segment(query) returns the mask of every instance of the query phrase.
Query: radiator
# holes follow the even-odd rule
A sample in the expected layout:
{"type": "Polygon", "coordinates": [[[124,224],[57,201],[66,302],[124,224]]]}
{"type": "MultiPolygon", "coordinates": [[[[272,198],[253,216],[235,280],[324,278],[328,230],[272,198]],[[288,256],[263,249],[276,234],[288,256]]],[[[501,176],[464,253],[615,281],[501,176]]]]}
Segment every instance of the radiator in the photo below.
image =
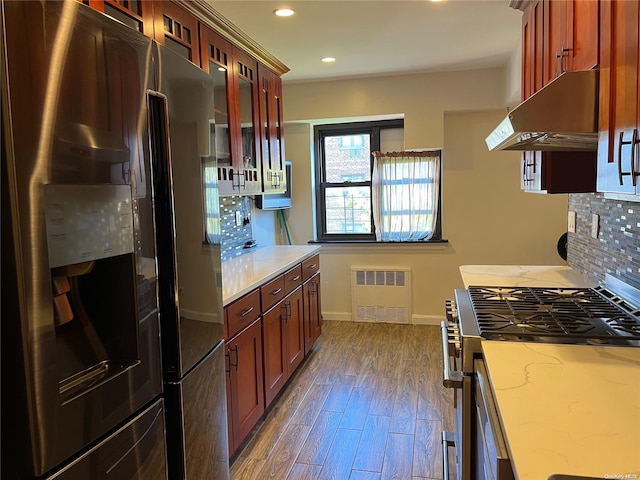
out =
{"type": "Polygon", "coordinates": [[[378,267],[368,266],[366,267],[351,267],[352,320],[362,322],[410,323],[411,315],[411,267],[378,267]]]}

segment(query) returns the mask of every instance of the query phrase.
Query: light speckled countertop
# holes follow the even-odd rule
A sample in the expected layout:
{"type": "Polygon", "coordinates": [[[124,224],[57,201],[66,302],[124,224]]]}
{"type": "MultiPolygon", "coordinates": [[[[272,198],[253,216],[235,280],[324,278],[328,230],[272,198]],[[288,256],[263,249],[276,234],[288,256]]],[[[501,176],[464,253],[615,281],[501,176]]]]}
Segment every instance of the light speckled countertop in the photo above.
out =
{"type": "Polygon", "coordinates": [[[552,474],[566,474],[624,480],[637,480],[640,476],[640,348],[624,347],[599,347],[518,342],[484,341],[482,347],[501,422],[507,441],[515,476],[519,480],[545,480],[552,474]]]}
{"type": "Polygon", "coordinates": [[[283,246],[270,246],[258,247],[231,259],[222,262],[223,305],[227,305],[274,277],[319,252],[321,246],[311,245],[285,245],[283,246]]]}
{"type": "MultiPolygon", "coordinates": [[[[498,341],[482,341],[482,348],[501,423],[506,439],[516,480],[546,480],[551,474],[565,474],[624,480],[640,480],[640,348],[569,345],[498,341]]],[[[597,284],[584,275],[566,266],[468,265],[459,267],[465,286],[593,287],[597,284]]]]}
{"type": "Polygon", "coordinates": [[[517,286],[540,287],[592,287],[598,284],[581,273],[566,266],[532,266],[510,265],[462,265],[460,271],[465,287],[474,286],[517,286]]]}

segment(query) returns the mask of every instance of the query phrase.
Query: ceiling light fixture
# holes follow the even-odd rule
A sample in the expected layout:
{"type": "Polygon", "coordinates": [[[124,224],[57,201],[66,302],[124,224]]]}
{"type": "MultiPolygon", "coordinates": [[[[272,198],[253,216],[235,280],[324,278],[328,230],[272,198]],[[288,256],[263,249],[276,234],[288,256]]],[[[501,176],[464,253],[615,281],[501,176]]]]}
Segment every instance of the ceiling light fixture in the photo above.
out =
{"type": "Polygon", "coordinates": [[[287,17],[291,16],[296,12],[292,9],[286,8],[281,8],[274,11],[275,15],[282,17],[287,17]]]}
{"type": "Polygon", "coordinates": [[[325,57],[321,59],[323,61],[321,62],[330,63],[334,62],[337,60],[333,57],[325,57]]]}

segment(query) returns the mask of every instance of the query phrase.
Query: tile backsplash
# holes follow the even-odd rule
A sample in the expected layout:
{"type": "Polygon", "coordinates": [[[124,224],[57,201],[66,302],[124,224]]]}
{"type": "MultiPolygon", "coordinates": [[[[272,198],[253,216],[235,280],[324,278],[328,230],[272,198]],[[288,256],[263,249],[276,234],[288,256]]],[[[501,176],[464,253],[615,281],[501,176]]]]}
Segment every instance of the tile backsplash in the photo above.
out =
{"type": "Polygon", "coordinates": [[[252,240],[251,208],[250,197],[246,196],[222,196],[219,198],[221,221],[221,231],[222,235],[221,246],[222,261],[244,253],[244,246],[246,242],[252,240]]]}
{"type": "Polygon", "coordinates": [[[599,282],[604,281],[606,272],[640,289],[640,203],[605,199],[603,194],[569,194],[569,211],[576,211],[576,233],[568,233],[568,255],[567,262],[569,266],[587,274],[599,282]],[[600,228],[597,239],[592,238],[592,214],[599,215],[600,228]]]}

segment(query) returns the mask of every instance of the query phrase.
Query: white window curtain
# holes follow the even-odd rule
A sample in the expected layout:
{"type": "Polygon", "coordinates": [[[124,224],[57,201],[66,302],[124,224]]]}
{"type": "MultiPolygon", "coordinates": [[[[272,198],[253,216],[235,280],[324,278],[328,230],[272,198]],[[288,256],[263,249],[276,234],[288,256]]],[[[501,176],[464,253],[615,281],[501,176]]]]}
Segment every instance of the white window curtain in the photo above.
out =
{"type": "Polygon", "coordinates": [[[384,153],[374,152],[374,163],[372,179],[372,198],[374,223],[377,241],[424,241],[430,239],[435,231],[438,208],[440,177],[440,165],[441,151],[414,152],[409,151],[384,153]]]}

